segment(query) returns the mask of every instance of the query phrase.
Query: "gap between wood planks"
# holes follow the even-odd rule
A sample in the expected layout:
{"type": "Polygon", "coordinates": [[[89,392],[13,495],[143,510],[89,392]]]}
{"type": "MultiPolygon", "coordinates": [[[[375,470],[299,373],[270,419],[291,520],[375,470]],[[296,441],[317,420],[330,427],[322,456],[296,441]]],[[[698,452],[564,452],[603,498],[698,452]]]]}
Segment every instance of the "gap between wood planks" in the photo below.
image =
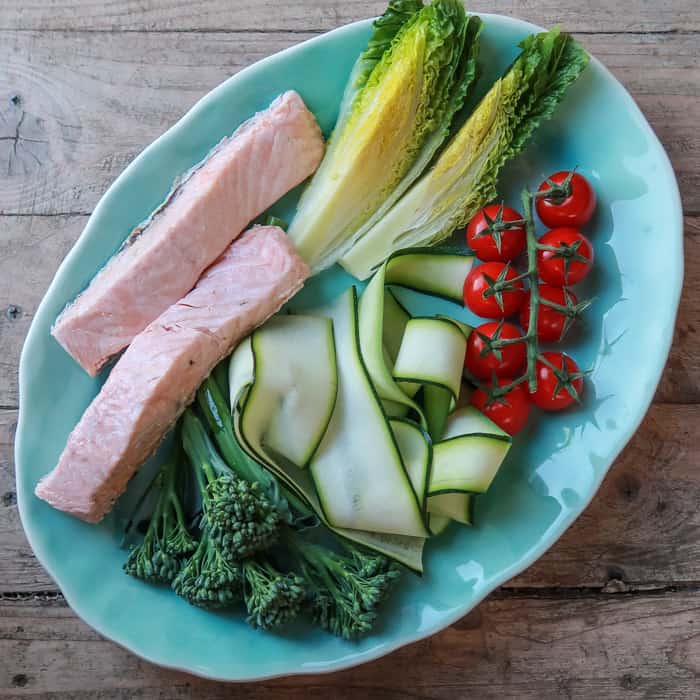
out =
{"type": "MultiPolygon", "coordinates": [[[[687,582],[675,584],[657,583],[646,583],[636,586],[625,584],[624,590],[616,585],[616,579],[601,587],[586,586],[576,587],[512,587],[506,584],[494,590],[488,597],[495,600],[504,600],[521,598],[534,599],[558,598],[565,599],[577,599],[589,597],[607,597],[624,595],[645,596],[656,596],[671,595],[679,593],[700,593],[700,581],[687,582]]],[[[40,591],[0,592],[0,603],[25,602],[36,602],[54,604],[62,607],[67,605],[62,593],[57,590],[40,591]]]]}

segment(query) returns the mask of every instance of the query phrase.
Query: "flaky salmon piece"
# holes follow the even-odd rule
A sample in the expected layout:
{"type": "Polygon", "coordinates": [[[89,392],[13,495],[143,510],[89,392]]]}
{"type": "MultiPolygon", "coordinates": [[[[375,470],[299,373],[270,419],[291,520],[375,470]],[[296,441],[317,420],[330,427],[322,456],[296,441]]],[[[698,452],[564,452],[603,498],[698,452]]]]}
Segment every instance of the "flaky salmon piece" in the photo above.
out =
{"type": "Polygon", "coordinates": [[[324,149],[323,137],[315,118],[296,92],[290,91],[277,98],[268,109],[256,115],[225,140],[174,189],[168,199],[143,226],[134,231],[122,248],[93,279],[89,286],[57,318],[51,332],[65,350],[92,376],[160,314],[191,290],[202,273],[250,223],[283,195],[311,175],[319,165],[324,149]]]}
{"type": "Polygon", "coordinates": [[[192,291],[163,313],[136,337],[115,365],[102,388],[71,433],[57,465],[36,487],[35,493],[54,507],[92,523],[100,521],[125,489],[129,480],[143,463],[157,448],[164,436],[194,397],[196,390],[218,362],[231,352],[241,339],[273,314],[302,287],[310,272],[281,229],[267,226],[253,228],[235,241],[205,273],[192,291]]]}

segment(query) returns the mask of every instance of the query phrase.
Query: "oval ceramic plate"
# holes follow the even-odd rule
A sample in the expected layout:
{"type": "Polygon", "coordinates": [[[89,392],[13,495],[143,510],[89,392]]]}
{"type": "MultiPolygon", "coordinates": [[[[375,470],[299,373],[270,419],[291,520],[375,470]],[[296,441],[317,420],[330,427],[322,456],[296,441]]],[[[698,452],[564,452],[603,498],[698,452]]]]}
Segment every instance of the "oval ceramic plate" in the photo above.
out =
{"type": "MultiPolygon", "coordinates": [[[[50,337],[50,326],[63,305],[78,293],[136,225],[164,198],[174,178],[201,159],[217,141],[287,88],[299,91],[327,133],[332,127],[349,69],[369,36],[370,21],[350,25],[271,57],[236,75],[201,100],[183,119],[147,149],[124,172],[101,200],[77,244],[63,263],[37,313],[23,351],[20,368],[21,406],[16,448],[19,507],[24,527],[37,557],[59,585],[71,607],[97,631],[152,662],[219,679],[238,680],[334,670],[362,663],[440,630],[464,615],[491,591],[532,563],[550,547],[587,505],[616,456],[634,432],[650,403],[669,349],[682,279],[682,219],[677,185],[663,149],[628,93],[595,59],[548,124],[541,128],[525,153],[505,169],[500,189],[506,200],[517,205],[521,187],[534,187],[550,172],[578,164],[600,194],[597,217],[587,230],[596,247],[596,265],[582,294],[596,297],[583,329],[567,343],[581,366],[592,368],[582,408],[554,416],[538,416],[521,436],[488,494],[477,501],[475,528],[452,528],[426,548],[424,579],[406,574],[371,637],[351,644],[301,623],[279,635],[251,630],[237,613],[208,613],[189,606],[168,590],[146,585],[121,573],[125,552],[119,547],[123,502],[102,524],[93,527],[52,509],[32,494],[38,479],[53,467],[74,424],[98,390],[101,381],[90,379],[50,337]],[[651,221],[664,221],[664,228],[654,228],[651,221]]],[[[518,41],[537,28],[524,22],[487,15],[480,59],[485,71],[479,84],[482,91],[516,56],[518,41]]],[[[313,280],[293,303],[301,304],[337,293],[352,280],[336,270],[313,280]]],[[[298,193],[293,193],[273,208],[289,221],[298,193]]],[[[409,300],[423,312],[446,311],[438,302],[409,300]]],[[[453,305],[448,310],[469,321],[469,315],[453,305]]],[[[135,483],[124,499],[134,497],[135,483]]]]}

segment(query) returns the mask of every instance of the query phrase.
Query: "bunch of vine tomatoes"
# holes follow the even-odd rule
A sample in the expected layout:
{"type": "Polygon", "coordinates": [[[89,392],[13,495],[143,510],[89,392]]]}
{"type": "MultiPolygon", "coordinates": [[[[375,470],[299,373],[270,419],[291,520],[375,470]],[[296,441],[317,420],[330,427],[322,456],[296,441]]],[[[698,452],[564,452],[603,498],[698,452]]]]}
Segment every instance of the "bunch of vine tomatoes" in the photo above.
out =
{"type": "Polygon", "coordinates": [[[572,288],[588,275],[594,260],[593,246],[580,229],[592,219],[596,204],[596,194],[587,179],[575,171],[560,171],[545,179],[533,196],[538,217],[548,229],[533,245],[528,246],[525,219],[516,209],[499,204],[488,205],[471,218],[466,230],[467,243],[482,263],[472,268],[464,283],[464,303],[474,314],[490,320],[474,328],[468,338],[464,372],[477,385],[470,402],[511,435],[524,428],[532,405],[547,411],[563,410],[581,399],[584,375],[570,355],[556,351],[539,352],[539,344],[560,342],[589,302],[579,300],[572,288]],[[533,265],[538,279],[534,302],[537,312],[536,328],[529,329],[533,290],[526,288],[525,282],[532,279],[533,265]],[[536,375],[536,391],[528,391],[528,356],[533,359],[529,371],[536,375]],[[529,272],[519,273],[515,263],[526,253],[529,272]]]}

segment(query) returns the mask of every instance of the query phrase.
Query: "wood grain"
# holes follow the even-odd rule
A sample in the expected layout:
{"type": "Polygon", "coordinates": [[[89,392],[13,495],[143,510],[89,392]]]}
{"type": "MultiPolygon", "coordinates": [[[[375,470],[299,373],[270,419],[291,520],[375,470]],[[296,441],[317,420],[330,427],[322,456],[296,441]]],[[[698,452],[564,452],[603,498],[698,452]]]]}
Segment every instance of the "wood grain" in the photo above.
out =
{"type": "MultiPolygon", "coordinates": [[[[299,31],[315,30],[324,31],[358,19],[375,16],[384,11],[386,0],[334,0],[307,2],[296,0],[243,0],[233,3],[228,0],[203,0],[194,4],[185,0],[109,0],[102,2],[91,0],[53,0],[49,3],[38,0],[5,0],[0,7],[0,29],[72,29],[105,31],[136,30],[162,31],[167,30],[187,31],[224,30],[270,31],[281,29],[299,31]]],[[[697,31],[700,27],[700,8],[695,0],[676,0],[672,3],[659,3],[642,0],[623,0],[615,4],[598,0],[473,0],[468,3],[469,11],[498,13],[525,19],[544,26],[560,24],[570,31],[597,32],[648,32],[697,31]]]]}
{"type": "Polygon", "coordinates": [[[700,604],[695,591],[672,594],[621,596],[581,595],[557,598],[496,594],[451,628],[377,661],[355,669],[326,676],[293,677],[255,684],[225,685],[159,669],[104,640],[75,617],[60,600],[0,601],[0,694],[8,698],[40,697],[45,700],[130,699],[213,700],[245,698],[249,700],[348,699],[396,700],[400,699],[460,700],[474,697],[515,700],[612,697],[630,699],[686,700],[696,697],[700,675],[700,604]]]}
{"type": "MultiPolygon", "coordinates": [[[[0,166],[6,172],[0,179],[0,214],[89,213],[112,181],[137,154],[183,115],[199,98],[230,75],[261,58],[313,35],[309,33],[178,33],[4,32],[0,32],[0,166]]],[[[700,213],[700,138],[696,117],[700,104],[700,44],[696,35],[589,34],[580,38],[630,89],[667,148],[680,182],[686,212],[700,213]]]]}
{"type": "MultiPolygon", "coordinates": [[[[692,440],[700,420],[700,406],[680,406],[663,404],[653,406],[638,432],[611,470],[595,500],[552,550],[521,576],[506,585],[510,588],[621,588],[625,590],[700,582],[700,512],[697,507],[700,496],[700,447],[692,440]]],[[[32,555],[21,528],[15,503],[12,448],[12,437],[16,411],[0,411],[0,592],[55,591],[55,586],[32,555]]]]}

